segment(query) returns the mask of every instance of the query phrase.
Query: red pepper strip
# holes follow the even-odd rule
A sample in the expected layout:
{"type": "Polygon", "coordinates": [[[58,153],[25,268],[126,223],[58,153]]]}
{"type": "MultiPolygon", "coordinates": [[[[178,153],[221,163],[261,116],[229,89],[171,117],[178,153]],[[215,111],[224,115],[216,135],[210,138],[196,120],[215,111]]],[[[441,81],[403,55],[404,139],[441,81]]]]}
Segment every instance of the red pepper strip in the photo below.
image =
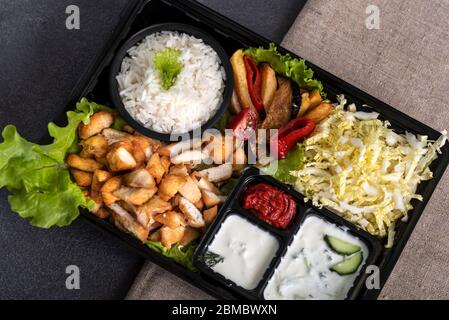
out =
{"type": "Polygon", "coordinates": [[[246,78],[247,80],[249,93],[253,104],[257,111],[261,114],[264,112],[264,108],[261,96],[261,77],[260,72],[254,60],[250,57],[244,55],[244,60],[246,72],[246,78]]]}
{"type": "Polygon", "coordinates": [[[311,120],[303,118],[296,118],[280,129],[279,130],[277,135],[273,137],[270,141],[271,150],[277,154],[279,160],[285,159],[288,153],[296,144],[296,143],[312,134],[315,128],[315,124],[311,120]]]}
{"type": "Polygon", "coordinates": [[[257,126],[257,115],[255,110],[249,108],[244,109],[233,118],[231,120],[228,126],[228,128],[233,130],[234,135],[242,140],[246,141],[255,133],[257,126]]]}

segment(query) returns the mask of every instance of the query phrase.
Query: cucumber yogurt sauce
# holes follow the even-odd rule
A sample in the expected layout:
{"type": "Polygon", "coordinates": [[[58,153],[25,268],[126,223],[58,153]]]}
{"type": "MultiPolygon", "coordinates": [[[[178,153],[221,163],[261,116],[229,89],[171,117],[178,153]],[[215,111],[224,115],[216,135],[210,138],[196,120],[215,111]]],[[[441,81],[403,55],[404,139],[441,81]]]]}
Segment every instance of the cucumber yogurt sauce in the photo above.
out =
{"type": "Polygon", "coordinates": [[[340,300],[345,299],[368,256],[369,251],[364,242],[335,225],[315,216],[311,216],[306,219],[291,243],[264,291],[264,298],[268,300],[281,300],[285,299],[294,300],[312,299],[327,300],[340,300]]]}

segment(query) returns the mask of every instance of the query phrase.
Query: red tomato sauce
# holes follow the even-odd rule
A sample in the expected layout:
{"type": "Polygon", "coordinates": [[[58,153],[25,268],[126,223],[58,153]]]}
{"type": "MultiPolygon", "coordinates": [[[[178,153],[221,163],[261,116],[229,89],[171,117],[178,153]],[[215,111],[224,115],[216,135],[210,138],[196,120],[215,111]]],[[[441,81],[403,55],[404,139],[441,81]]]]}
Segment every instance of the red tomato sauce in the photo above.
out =
{"type": "Polygon", "coordinates": [[[280,229],[286,229],[292,221],[296,213],[297,207],[296,203],[293,197],[281,190],[267,183],[259,183],[249,187],[242,198],[243,206],[246,209],[257,215],[260,219],[280,229]]]}

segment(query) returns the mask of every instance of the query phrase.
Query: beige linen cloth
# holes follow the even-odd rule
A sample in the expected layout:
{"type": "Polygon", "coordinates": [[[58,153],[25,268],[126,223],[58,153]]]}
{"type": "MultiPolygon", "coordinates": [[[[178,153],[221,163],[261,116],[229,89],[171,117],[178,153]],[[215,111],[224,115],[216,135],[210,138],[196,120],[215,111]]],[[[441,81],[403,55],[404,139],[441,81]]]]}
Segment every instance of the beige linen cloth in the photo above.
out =
{"type": "MultiPolygon", "coordinates": [[[[326,70],[438,130],[449,129],[449,0],[309,0],[307,4],[283,41],[283,46],[326,70]],[[369,30],[365,24],[367,5],[376,5],[380,11],[380,30],[369,30]]],[[[381,299],[449,299],[449,172],[446,172],[428,205],[380,296],[381,299]]],[[[205,299],[209,296],[149,262],[147,262],[128,294],[128,299],[205,299]]]]}

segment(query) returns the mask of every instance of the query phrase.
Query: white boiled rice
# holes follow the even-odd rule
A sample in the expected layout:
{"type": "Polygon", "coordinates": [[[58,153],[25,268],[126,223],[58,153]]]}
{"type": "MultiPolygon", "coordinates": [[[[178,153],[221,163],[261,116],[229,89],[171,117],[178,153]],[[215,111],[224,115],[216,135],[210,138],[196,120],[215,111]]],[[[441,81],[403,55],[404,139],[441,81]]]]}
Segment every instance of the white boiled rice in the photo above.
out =
{"type": "Polygon", "coordinates": [[[147,36],[141,43],[129,49],[128,55],[122,62],[121,71],[117,77],[120,94],[125,107],[132,117],[149,129],[163,133],[184,133],[199,127],[209,120],[217,111],[221,103],[224,89],[225,74],[217,54],[213,49],[202,40],[183,33],[165,31],[147,36]],[[179,60],[184,66],[173,86],[168,90],[162,90],[157,72],[153,67],[153,60],[156,53],[169,48],[176,49],[182,52],[179,60]]]}

